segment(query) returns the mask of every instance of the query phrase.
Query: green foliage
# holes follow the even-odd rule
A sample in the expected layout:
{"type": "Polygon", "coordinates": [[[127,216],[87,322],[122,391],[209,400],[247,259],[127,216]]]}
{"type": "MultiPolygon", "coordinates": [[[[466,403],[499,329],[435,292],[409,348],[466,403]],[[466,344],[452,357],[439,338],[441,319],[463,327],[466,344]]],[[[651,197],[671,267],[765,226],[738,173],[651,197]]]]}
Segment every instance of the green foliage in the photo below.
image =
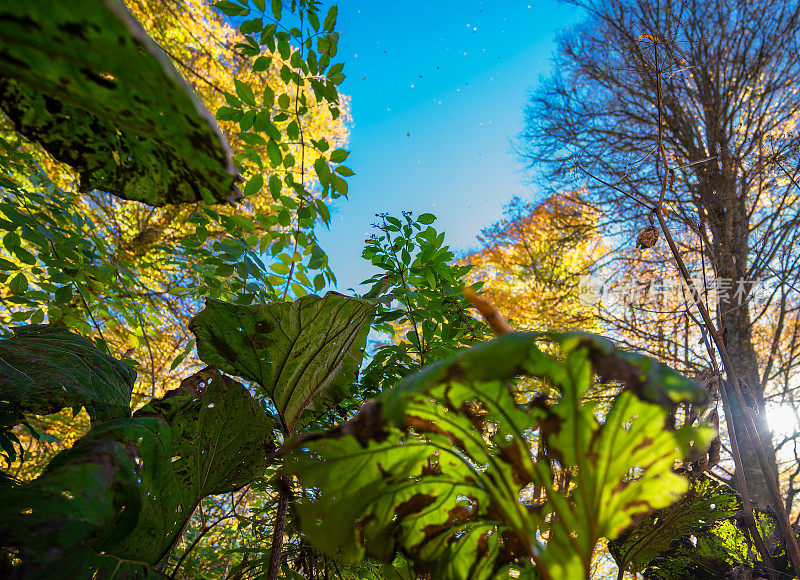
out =
{"type": "Polygon", "coordinates": [[[58,456],[51,464],[44,476],[33,482],[2,490],[0,505],[0,533],[4,548],[13,550],[21,561],[18,569],[22,577],[43,577],[47,575],[78,577],[85,563],[93,560],[93,552],[109,548],[135,528],[142,502],[132,462],[123,445],[109,441],[95,441],[90,439],[82,441],[72,449],[58,456]]]}
{"type": "Polygon", "coordinates": [[[325,297],[307,296],[290,303],[275,303],[263,305],[241,306],[215,301],[208,301],[205,308],[192,319],[190,327],[197,337],[198,354],[203,361],[224,371],[258,383],[274,405],[286,433],[292,433],[348,394],[358,372],[374,310],[373,303],[329,292],[325,297]]]}
{"type": "Polygon", "coordinates": [[[0,281],[23,280],[12,285],[4,299],[12,321],[40,323],[46,315],[49,321],[77,330],[80,334],[88,334],[93,330],[92,321],[105,321],[120,318],[133,328],[141,326],[138,314],[147,309],[146,305],[136,303],[131,295],[131,288],[143,285],[130,256],[114,254],[111,243],[97,232],[97,226],[80,206],[77,196],[56,186],[21,147],[20,143],[0,138],[0,163],[7,172],[0,202],[0,227],[4,232],[2,242],[5,258],[0,259],[0,281]]]}
{"type": "Polygon", "coordinates": [[[339,577],[345,580],[415,580],[419,577],[413,568],[412,563],[401,555],[397,555],[392,562],[377,562],[373,560],[366,560],[349,566],[339,565],[339,577]]]}
{"type": "Polygon", "coordinates": [[[364,407],[356,418],[324,436],[301,442],[286,466],[308,492],[298,510],[307,539],[324,552],[353,562],[368,556],[389,561],[399,550],[436,578],[502,578],[514,569],[521,577],[566,578],[589,577],[591,555],[601,537],[613,538],[642,513],[667,506],[688,488],[685,480],[671,471],[674,463],[694,445],[707,443],[709,430],[686,427],[671,430],[669,409],[640,399],[627,389],[614,401],[603,424],[597,420],[595,405],[582,399],[598,367],[606,380],[639,383],[635,391],[650,393],[673,406],[680,401],[706,402],[705,390],[663,367],[657,375],[647,373],[650,359],[626,357],[592,334],[546,335],[557,356],[548,355],[538,348],[544,336],[513,332],[425,368],[364,407]],[[526,406],[516,404],[512,380],[518,376],[535,378],[553,385],[560,395],[553,402],[542,396],[526,406]]]}
{"type": "Polygon", "coordinates": [[[610,551],[621,570],[644,573],[646,577],[660,580],[707,579],[725,580],[736,566],[745,565],[757,571],[757,575],[769,576],[767,570],[771,567],[787,577],[794,577],[786,552],[785,543],[773,541],[779,530],[773,514],[759,510],[755,512],[756,526],[773,559],[772,566],[768,566],[762,559],[745,524],[741,499],[733,489],[702,475],[692,481],[688,493],[676,503],[646,516],[608,545],[610,551]]]}
{"type": "MultiPolygon", "coordinates": [[[[183,381],[181,388],[129,415],[100,415],[105,418],[71,449],[56,456],[39,479],[4,491],[0,501],[0,533],[6,546],[16,549],[25,574],[43,574],[65,570],[76,576],[89,566],[102,575],[118,569],[133,574],[154,574],[150,567],[164,560],[202,497],[237,490],[262,476],[274,458],[273,431],[290,432],[316,417],[354,383],[373,312],[372,303],[331,293],[324,298],[309,295],[295,302],[246,307],[212,300],[192,321],[201,357],[213,365],[261,384],[270,404],[264,406],[240,384],[210,369],[183,381]],[[279,424],[262,409],[271,405],[278,410],[279,424]],[[27,525],[14,527],[12,522],[24,516],[27,525]]],[[[100,351],[89,342],[62,329],[35,327],[18,332],[18,336],[0,342],[0,354],[9,360],[10,379],[1,383],[0,396],[14,416],[39,411],[38,407],[23,408],[11,395],[31,382],[43,394],[82,379],[83,395],[107,393],[115,372],[128,380],[128,398],[134,371],[100,351]]],[[[66,404],[96,404],[71,395],[53,400],[43,411],[54,412],[66,404]]]]}
{"type": "MultiPolygon", "coordinates": [[[[164,79],[162,67],[175,71],[118,2],[74,7],[72,1],[48,13],[40,2],[0,11],[6,29],[12,19],[27,24],[9,35],[21,61],[36,62],[43,71],[41,80],[9,60],[0,71],[0,107],[19,132],[80,172],[82,190],[99,189],[86,199],[75,194],[70,175],[59,175],[59,168],[12,133],[1,135],[0,226],[3,230],[0,281],[8,283],[3,295],[3,322],[48,321],[94,335],[108,352],[147,347],[154,393],[156,361],[162,350],[180,349],[178,341],[151,342],[165,327],[165,313],[177,318],[203,296],[236,300],[240,304],[271,301],[318,291],[335,278],[313,232],[317,219],[330,223],[328,200],[347,195],[347,152],[320,137],[320,128],[310,126],[310,109],[324,103],[333,120],[341,114],[336,85],[343,81],[342,64],[330,62],[336,53],[335,9],[319,15],[317,2],[303,1],[285,6],[273,1],[271,17],[244,22],[245,42],[236,46],[241,65],[264,71],[277,64],[281,81],[258,90],[238,79],[226,106],[217,111],[221,121],[238,124],[236,165],[246,174],[244,215],[223,207],[167,208],[159,213],[109,199],[106,192],[151,203],[225,200],[235,173],[224,148],[208,148],[208,136],[217,126],[186,107],[197,103],[180,78],[164,79]],[[57,61],[43,64],[37,45],[51,51],[57,61]],[[225,191],[209,181],[215,171],[225,177],[225,191]],[[134,60],[122,49],[108,49],[111,40],[134,50],[134,60]],[[221,162],[209,169],[209,159],[221,151],[221,162]]],[[[9,540],[26,573],[79,576],[90,566],[101,576],[155,574],[149,565],[165,558],[201,496],[230,489],[197,487],[199,480],[214,486],[216,466],[205,471],[203,460],[246,462],[248,483],[264,474],[267,450],[255,440],[243,452],[234,437],[252,434],[257,419],[227,409],[226,435],[216,434],[210,414],[226,412],[216,378],[207,389],[203,410],[186,423],[166,421],[179,397],[171,397],[132,417],[99,424],[71,450],[59,456],[41,478],[13,489],[4,523],[33,513],[29,526],[9,540]],[[184,435],[198,455],[192,457],[173,440],[184,435]],[[64,524],[45,530],[49,516],[64,524]],[[163,487],[165,477],[180,489],[163,487]]],[[[267,332],[249,336],[288,349],[286,353],[259,348],[255,355],[278,361],[283,353],[291,376],[275,373],[264,407],[276,406],[282,430],[301,428],[352,389],[373,308],[367,303],[339,298],[339,312],[329,312],[336,299],[310,297],[293,305],[274,305],[270,311],[300,318],[287,336],[267,332]]],[[[176,353],[173,369],[187,356],[189,348],[176,353]]],[[[19,418],[21,411],[8,401],[8,415],[19,418]]]]}
{"type": "Polygon", "coordinates": [[[0,532],[4,545],[15,548],[22,561],[21,573],[39,577],[48,573],[79,578],[90,566],[103,575],[115,569],[138,573],[161,560],[174,543],[201,497],[236,490],[261,475],[269,463],[275,424],[241,384],[214,372],[202,377],[211,382],[205,387],[189,383],[137,411],[132,418],[122,418],[99,424],[70,449],[56,456],[39,479],[3,491],[0,512],[0,532]]]}
{"type": "Polygon", "coordinates": [[[284,85],[278,92],[266,86],[261,94],[256,94],[247,84],[236,82],[235,94],[225,93],[226,105],[217,111],[217,119],[238,124],[242,150],[235,157],[236,162],[249,170],[244,194],[268,193],[274,201],[273,212],[276,222],[268,235],[270,255],[278,259],[270,265],[269,284],[284,287],[278,299],[285,299],[290,290],[297,296],[321,290],[334,276],[327,263],[327,257],[318,244],[313,230],[317,219],[330,226],[330,211],[326,202],[348,194],[347,178],[354,172],[344,164],[349,152],[342,149],[333,149],[327,139],[308,139],[307,115],[313,106],[326,106],[333,121],[342,113],[337,87],[344,79],[343,64],[331,62],[337,53],[338,33],[334,32],[337,8],[331,7],[320,29],[319,2],[309,0],[283,5],[280,1],[267,8],[263,2],[243,0],[237,3],[225,0],[214,5],[228,16],[250,16],[239,28],[247,41],[236,46],[243,56],[253,59],[253,69],[276,68],[284,85]],[[322,271],[312,276],[314,270],[322,271]]]}
{"type": "Polygon", "coordinates": [[[669,547],[669,543],[675,538],[690,534],[697,527],[705,524],[711,525],[716,521],[734,516],[740,508],[740,502],[734,491],[726,486],[706,477],[693,481],[686,495],[674,504],[646,518],[615,540],[609,543],[609,549],[620,568],[637,572],[641,572],[655,556],[669,547]]]}
{"type": "Polygon", "coordinates": [[[85,407],[92,421],[101,422],[130,416],[130,398],[137,372],[131,367],[100,351],[89,340],[61,328],[45,325],[17,327],[12,338],[0,339],[0,401],[14,410],[15,416],[0,416],[0,428],[18,424],[25,413],[49,415],[67,406],[76,410],[85,407]]]}
{"type": "MultiPolygon", "coordinates": [[[[0,163],[8,172],[9,179],[0,194],[0,229],[6,232],[1,242],[4,257],[0,258],[0,281],[7,281],[8,291],[4,297],[5,316],[13,322],[40,322],[46,317],[49,322],[65,326],[85,335],[94,334],[108,339],[109,347],[124,351],[129,346],[152,350],[147,336],[166,325],[166,312],[194,309],[197,300],[208,296],[245,302],[274,300],[280,293],[270,283],[271,273],[260,250],[260,238],[253,233],[254,225],[245,216],[220,214],[219,208],[199,206],[188,219],[196,230],[176,244],[149,245],[143,236],[136,236],[122,252],[115,248],[115,239],[98,227],[78,195],[55,185],[19,143],[0,138],[0,163]],[[218,232],[215,240],[209,239],[209,232],[218,232]]],[[[263,215],[256,218],[264,228],[275,227],[277,217],[263,215]]],[[[169,343],[164,348],[177,348],[169,343]]]]}
{"type": "MultiPolygon", "coordinates": [[[[176,540],[192,508],[204,497],[237,490],[260,476],[271,462],[270,453],[274,450],[273,433],[279,427],[240,383],[213,372],[208,385],[196,394],[177,391],[142,408],[134,415],[134,419],[163,418],[169,427],[170,448],[163,439],[159,443],[169,453],[148,464],[144,463],[138,472],[148,490],[144,493],[149,497],[140,516],[138,528],[127,537],[114,553],[128,559],[143,559],[156,562],[176,540]],[[170,464],[172,469],[163,469],[170,464]]],[[[104,436],[101,430],[96,436],[104,436]]]]}
{"type": "Polygon", "coordinates": [[[80,173],[82,191],[98,189],[153,205],[201,201],[216,202],[234,199],[234,170],[229,147],[210,113],[206,110],[160,48],[148,36],[120,1],[67,0],[56,3],[42,1],[5,3],[0,10],[0,39],[4,57],[0,62],[0,107],[24,136],[41,144],[48,152],[80,173]]]}
{"type": "MultiPolygon", "coordinates": [[[[322,15],[317,1],[222,0],[216,6],[230,16],[246,17],[237,51],[255,72],[273,70],[283,83],[261,87],[237,77],[216,114],[241,145],[232,163],[219,132],[167,59],[116,0],[53,4],[34,0],[1,9],[0,106],[17,131],[80,172],[81,186],[152,204],[229,200],[235,173],[243,171],[246,215],[209,205],[164,210],[158,223],[127,239],[128,227],[114,222],[113,241],[91,215],[136,220],[141,214],[110,201],[108,215],[75,193],[67,175],[51,179],[35,151],[13,135],[0,135],[0,225],[2,236],[3,323],[46,320],[90,334],[110,353],[103,331],[148,348],[155,392],[155,357],[145,329],[163,327],[165,304],[191,310],[202,296],[213,298],[191,323],[200,357],[211,366],[130,416],[130,395],[135,372],[64,329],[31,327],[0,343],[0,427],[24,422],[24,413],[49,413],[65,406],[88,408],[93,428],[70,449],[56,456],[39,478],[24,484],[0,473],[0,536],[17,574],[36,577],[159,577],[184,529],[193,529],[192,514],[203,499],[251,484],[263,495],[251,510],[249,544],[231,549],[255,570],[269,563],[263,548],[283,541],[287,489],[274,493],[280,510],[262,497],[274,489],[275,438],[304,430],[353,391],[375,304],[334,294],[307,297],[335,279],[313,231],[318,220],[330,224],[329,201],[347,195],[348,153],[322,138],[310,139],[309,112],[321,104],[335,120],[341,113],[337,87],[345,78],[337,56],[336,7],[322,15]],[[164,224],[181,215],[174,239],[162,240],[164,224]],[[258,384],[254,395],[219,369],[258,384]]],[[[377,328],[393,340],[376,351],[361,386],[382,394],[350,421],[326,434],[305,434],[288,467],[305,489],[299,511],[308,539],[334,557],[357,562],[367,556],[391,562],[385,566],[361,564],[345,572],[353,577],[409,576],[413,566],[441,578],[487,578],[515,571],[522,577],[586,577],[597,540],[615,535],[648,510],[663,508],[687,487],[672,470],[675,461],[708,435],[704,430],[671,428],[677,402],[702,403],[705,392],[652,360],[619,352],[600,339],[586,335],[508,335],[455,355],[458,350],[487,337],[461,295],[468,267],[456,265],[432,214],[400,218],[381,214],[380,233],[369,240],[363,256],[381,269],[365,298],[378,301],[377,328]],[[599,409],[583,399],[594,375],[628,385],[601,422],[599,409]],[[540,396],[523,406],[514,378],[541,386],[540,396]]],[[[15,455],[13,433],[2,432],[0,443],[8,460],[15,455]]],[[[171,365],[176,369],[192,348],[187,345],[171,365]]]]}
{"type": "MultiPolygon", "coordinates": [[[[245,303],[274,301],[318,291],[335,278],[313,231],[317,221],[330,222],[329,200],[346,194],[347,153],[320,137],[319,116],[310,111],[323,105],[333,118],[341,114],[337,91],[325,74],[341,75],[342,64],[331,64],[338,36],[330,29],[312,29],[319,8],[316,2],[299,2],[285,8],[283,22],[265,20],[262,29],[247,25],[248,43],[239,45],[234,71],[241,67],[278,67],[286,81],[276,90],[277,72],[255,102],[252,86],[238,81],[236,94],[228,94],[229,106],[218,110],[220,121],[238,123],[236,165],[250,176],[243,189],[254,196],[239,206],[239,214],[220,206],[171,207],[157,214],[131,204],[114,202],[102,192],[94,192],[90,201],[75,194],[70,184],[13,134],[0,136],[0,227],[1,233],[0,282],[4,282],[2,322],[50,322],[108,340],[109,348],[124,352],[132,347],[150,375],[152,393],[172,362],[184,358],[171,333],[180,333],[197,300],[211,297],[245,303]],[[280,158],[277,166],[265,162],[267,149],[280,158]],[[284,63],[279,55],[291,40],[293,51],[284,63]],[[302,24],[300,35],[288,34],[295,20],[302,24]],[[325,54],[313,51],[313,41],[324,45],[325,54]]],[[[43,16],[40,2],[0,9],[3,14],[26,10],[43,19],[43,29],[32,32],[73,59],[58,66],[85,68],[72,90],[90,92],[64,108],[76,123],[90,113],[102,116],[98,134],[69,150],[75,155],[100,155],[82,170],[82,183],[119,194],[105,179],[110,165],[138,162],[143,173],[124,183],[149,197],[162,186],[176,194],[195,182],[184,174],[180,187],[170,182],[169,166],[176,159],[207,164],[202,133],[216,126],[192,111],[166,115],[165,107],[191,105],[197,101],[160,51],[136,50],[133,35],[151,49],[154,45],[116,2],[93,9],[93,2],[74,10],[71,2],[43,16]],[[117,85],[114,91],[84,76],[97,73],[98,60],[117,85]],[[116,35],[137,54],[131,65],[123,50],[109,50],[105,43],[116,35]],[[206,124],[194,130],[200,149],[194,150],[178,132],[194,124],[206,124]],[[147,67],[164,65],[176,75],[173,81],[147,67]],[[144,127],[145,136],[137,135],[137,150],[124,139],[144,127]],[[72,45],[64,40],[87,30],[91,31],[72,45]],[[71,24],[59,32],[51,29],[64,19],[71,24]],[[179,148],[173,153],[155,150],[156,138],[158,146],[179,148]]],[[[57,146],[72,144],[72,125],[48,125],[48,138],[57,146]]],[[[32,95],[44,89],[32,81],[29,72],[11,81],[32,95]]],[[[53,112],[26,115],[25,122],[48,124],[53,112]]],[[[16,27],[7,38],[14,39],[28,30],[16,27]]],[[[14,50],[38,50],[14,43],[14,50]]],[[[44,75],[59,67],[42,67],[44,75]]],[[[0,26],[17,27],[5,19],[0,26]]],[[[198,179],[206,175],[197,167],[198,179]]]]}
{"type": "MultiPolygon", "coordinates": [[[[470,267],[452,263],[454,255],[444,243],[445,234],[437,232],[431,224],[436,220],[434,214],[426,213],[415,218],[410,212],[403,212],[402,219],[379,213],[380,223],[375,226],[379,231],[366,241],[363,257],[383,271],[363,283],[373,285],[363,297],[379,300],[375,328],[389,337],[389,342],[378,347],[364,373],[362,383],[370,392],[378,392],[383,388],[393,386],[399,380],[424,365],[451,355],[460,348],[489,337],[486,327],[469,313],[470,305],[462,294],[470,267]]],[[[473,284],[471,288],[478,290],[481,284],[473,284]]]]}

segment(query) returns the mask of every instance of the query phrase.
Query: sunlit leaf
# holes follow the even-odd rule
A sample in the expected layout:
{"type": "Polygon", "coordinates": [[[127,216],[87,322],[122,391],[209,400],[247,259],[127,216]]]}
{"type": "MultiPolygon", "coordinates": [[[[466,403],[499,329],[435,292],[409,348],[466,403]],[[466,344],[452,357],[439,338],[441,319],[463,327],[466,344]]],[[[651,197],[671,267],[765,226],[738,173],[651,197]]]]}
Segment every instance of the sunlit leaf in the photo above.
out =
{"type": "MultiPolygon", "coordinates": [[[[768,576],[764,562],[746,530],[741,499],[733,489],[703,474],[693,480],[687,494],[677,502],[646,516],[608,545],[610,551],[620,569],[638,573],[644,571],[647,578],[666,580],[728,578],[734,568],[742,564],[760,570],[760,576],[768,576]]],[[[778,525],[773,515],[756,509],[755,520],[765,545],[769,547],[773,560],[772,565],[788,577],[793,575],[784,544],[773,542],[778,525]]]]}
{"type": "MultiPolygon", "coordinates": [[[[305,489],[315,489],[299,507],[304,534],[321,550],[354,561],[369,557],[387,560],[400,550],[434,578],[477,579],[506,575],[510,570],[554,579],[587,577],[595,545],[603,537],[614,537],[638,515],[670,504],[688,488],[685,480],[672,472],[673,463],[688,451],[690,441],[705,442],[709,433],[689,428],[665,430],[668,410],[625,391],[614,402],[604,423],[597,422],[592,404],[581,400],[593,377],[592,358],[614,356],[590,335],[550,335],[548,339],[561,353],[547,356],[538,346],[542,335],[511,333],[430,366],[364,406],[356,418],[322,438],[314,438],[293,454],[287,466],[305,489]],[[542,400],[526,408],[516,403],[509,381],[520,375],[548,380],[561,394],[553,405],[542,400]],[[551,460],[571,468],[576,485],[563,489],[556,487],[551,460]],[[531,438],[546,435],[549,458],[532,452],[531,438]],[[547,492],[545,499],[522,500],[521,494],[529,484],[547,492]]],[[[706,395],[701,387],[673,373],[677,381],[654,386],[658,391],[693,393],[692,400],[702,404],[706,395]]],[[[612,380],[625,380],[628,369],[621,367],[612,380]]]]}
{"type": "Polygon", "coordinates": [[[374,310],[372,303],[330,292],[324,297],[306,296],[296,301],[263,305],[241,306],[209,299],[205,308],[192,319],[189,327],[197,338],[198,354],[203,361],[224,371],[258,383],[273,400],[286,429],[290,432],[303,423],[301,416],[307,410],[323,410],[349,390],[355,379],[363,354],[367,334],[374,310]]]}
{"type": "Polygon", "coordinates": [[[56,158],[68,164],[80,173],[82,190],[98,189],[153,205],[199,201],[216,202],[232,199],[235,171],[228,146],[214,120],[160,48],[149,37],[120,1],[66,0],[55,3],[37,0],[28,2],[4,2],[0,8],[0,48],[5,56],[0,61],[0,107],[23,135],[38,142],[56,158]]]}

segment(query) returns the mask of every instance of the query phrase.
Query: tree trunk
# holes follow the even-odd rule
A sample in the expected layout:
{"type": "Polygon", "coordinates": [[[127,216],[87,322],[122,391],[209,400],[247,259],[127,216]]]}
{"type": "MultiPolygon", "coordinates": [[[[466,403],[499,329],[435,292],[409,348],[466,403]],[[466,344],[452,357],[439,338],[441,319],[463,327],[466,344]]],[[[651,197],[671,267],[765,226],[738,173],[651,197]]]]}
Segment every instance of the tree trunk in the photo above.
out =
{"type": "Polygon", "coordinates": [[[278,503],[276,511],[276,517],[273,529],[272,546],[271,545],[269,567],[266,576],[266,580],[276,580],[280,569],[282,550],[289,500],[289,487],[290,483],[287,477],[280,477],[278,481],[278,503]]]}
{"type": "MultiPolygon", "coordinates": [[[[722,316],[723,327],[727,332],[727,349],[738,376],[747,385],[747,390],[752,397],[749,410],[752,415],[766,454],[773,467],[770,477],[777,481],[777,470],[775,466],[775,452],[766,418],[763,394],[763,387],[760,383],[755,350],[753,346],[750,331],[749,311],[745,305],[722,316]]],[[[754,503],[763,508],[770,504],[767,484],[744,426],[744,408],[732,397],[730,401],[733,424],[737,438],[740,443],[740,450],[746,482],[751,499],[754,503]]]]}
{"type": "MultiPolygon", "coordinates": [[[[726,162],[723,154],[720,173],[711,177],[704,192],[709,212],[709,225],[713,239],[712,256],[717,279],[730,284],[724,291],[719,287],[718,322],[735,373],[745,385],[740,385],[753,418],[766,454],[772,466],[770,477],[777,481],[777,470],[771,434],[767,422],[763,395],[764,387],[760,381],[758,361],[752,337],[752,326],[748,297],[753,282],[748,280],[749,229],[748,214],[744,203],[747,193],[738,194],[735,173],[726,162]]],[[[764,509],[770,502],[767,484],[745,425],[745,410],[736,397],[729,397],[732,424],[727,427],[734,430],[739,444],[745,478],[751,501],[764,509]]]]}

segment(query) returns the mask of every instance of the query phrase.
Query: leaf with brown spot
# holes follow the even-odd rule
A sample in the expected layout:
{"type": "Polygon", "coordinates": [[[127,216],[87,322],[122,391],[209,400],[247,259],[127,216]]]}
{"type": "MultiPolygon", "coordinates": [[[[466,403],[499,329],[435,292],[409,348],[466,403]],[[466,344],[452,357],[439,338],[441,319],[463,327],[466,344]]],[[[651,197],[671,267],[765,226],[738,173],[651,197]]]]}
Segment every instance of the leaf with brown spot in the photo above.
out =
{"type": "Polygon", "coordinates": [[[330,292],[324,297],[309,295],[295,301],[246,306],[208,299],[204,309],[192,318],[188,327],[196,335],[198,354],[203,361],[228,373],[258,383],[274,403],[287,434],[292,433],[326,411],[333,405],[349,394],[356,379],[374,310],[374,303],[330,292]]]}
{"type": "Polygon", "coordinates": [[[212,114],[206,109],[160,47],[151,40],[123,3],[115,0],[34,0],[0,2],[0,107],[22,135],[41,144],[52,156],[74,168],[80,175],[80,187],[84,193],[96,189],[155,206],[202,201],[213,203],[237,200],[241,195],[233,183],[238,172],[234,166],[231,151],[212,114]]]}
{"type": "MultiPolygon", "coordinates": [[[[487,579],[511,573],[538,574],[547,579],[584,577],[588,572],[594,549],[601,537],[613,537],[643,512],[670,504],[686,489],[686,481],[672,472],[672,464],[686,452],[691,441],[703,442],[707,432],[688,428],[672,431],[662,429],[669,409],[638,398],[631,390],[616,398],[604,423],[598,422],[594,405],[582,398],[596,371],[591,355],[596,338],[578,334],[546,336],[560,351],[550,355],[537,348],[543,335],[510,333],[425,368],[379,398],[386,439],[363,442],[334,430],[297,448],[285,465],[304,487],[316,489],[300,503],[301,526],[310,542],[325,553],[343,555],[350,561],[367,557],[387,560],[400,550],[433,579],[487,579]],[[549,400],[537,399],[533,407],[516,404],[511,382],[517,374],[549,381],[559,393],[549,400]],[[520,493],[530,483],[548,491],[546,501],[531,509],[520,501],[520,493]],[[534,433],[547,436],[545,456],[535,460],[530,445],[534,433]],[[549,462],[555,456],[561,466],[554,471],[549,462]]],[[[689,381],[659,384],[660,373],[642,383],[666,395],[666,404],[672,406],[671,392],[700,401],[706,392],[689,381]]],[[[627,359],[607,344],[603,361],[624,360],[630,377],[648,377],[649,359],[627,359]]]]}
{"type": "MultiPolygon", "coordinates": [[[[609,550],[620,568],[633,573],[643,572],[647,578],[724,578],[742,561],[766,576],[764,564],[740,521],[742,505],[739,497],[733,489],[703,475],[693,480],[687,494],[676,503],[638,519],[634,525],[608,544],[609,550]]],[[[756,521],[767,544],[777,526],[774,517],[764,511],[756,510],[756,521]]],[[[780,572],[788,577],[793,574],[783,547],[775,546],[773,562],[780,572]]]]}

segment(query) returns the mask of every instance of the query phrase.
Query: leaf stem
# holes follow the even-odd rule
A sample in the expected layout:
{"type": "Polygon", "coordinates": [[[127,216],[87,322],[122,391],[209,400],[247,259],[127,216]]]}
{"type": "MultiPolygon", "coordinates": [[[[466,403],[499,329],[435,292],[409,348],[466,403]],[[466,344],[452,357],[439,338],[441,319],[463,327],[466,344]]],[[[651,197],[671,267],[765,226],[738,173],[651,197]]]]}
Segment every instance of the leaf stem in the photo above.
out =
{"type": "Polygon", "coordinates": [[[266,580],[276,580],[279,572],[282,548],[283,544],[289,500],[289,486],[290,482],[287,477],[282,477],[278,479],[278,503],[275,523],[273,529],[273,533],[272,544],[270,550],[269,567],[266,576],[266,580]]]}

